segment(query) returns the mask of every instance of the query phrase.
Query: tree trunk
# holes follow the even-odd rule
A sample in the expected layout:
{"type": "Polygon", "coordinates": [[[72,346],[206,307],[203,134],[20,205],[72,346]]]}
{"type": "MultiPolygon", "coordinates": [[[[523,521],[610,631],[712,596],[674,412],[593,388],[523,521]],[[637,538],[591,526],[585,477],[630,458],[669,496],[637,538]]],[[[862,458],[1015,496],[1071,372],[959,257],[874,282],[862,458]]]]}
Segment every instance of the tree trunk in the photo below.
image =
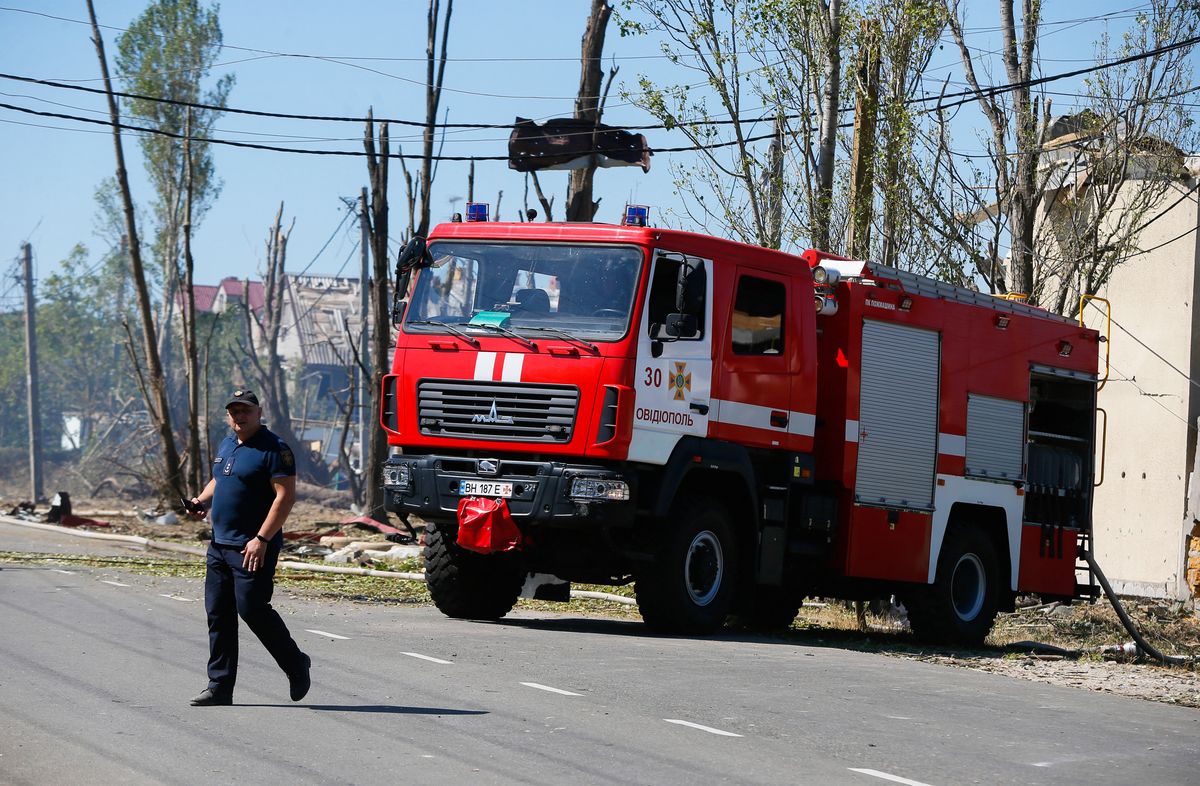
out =
{"type": "Polygon", "coordinates": [[[447,0],[441,40],[441,51],[437,58],[437,29],[440,13],[440,0],[430,0],[427,22],[427,71],[426,94],[426,117],[423,135],[423,159],[419,177],[419,187],[420,219],[417,226],[416,235],[428,236],[431,210],[430,200],[433,177],[433,149],[435,126],[446,64],[448,31],[452,12],[453,0],[447,0]]]}
{"type": "Polygon", "coordinates": [[[867,259],[870,255],[870,231],[873,218],[874,194],[874,178],[880,61],[879,42],[875,26],[864,19],[864,43],[859,55],[856,107],[851,162],[851,175],[849,201],[850,212],[845,253],[856,259],[867,259]]]}
{"type": "Polygon", "coordinates": [[[826,77],[824,94],[822,98],[822,119],[820,135],[817,173],[818,177],[817,199],[814,218],[813,243],[819,249],[830,250],[830,229],[840,93],[841,0],[829,0],[824,6],[828,21],[828,34],[826,44],[826,77]]]}
{"type": "Polygon", "coordinates": [[[1036,295],[1033,291],[1034,246],[1037,194],[1035,179],[1039,152],[1037,148],[1037,112],[1031,101],[1030,90],[1027,84],[1031,76],[1041,0],[1023,0],[1023,37],[1020,55],[1015,37],[1015,21],[1013,17],[1012,0],[1004,0],[1001,4],[1000,13],[1004,42],[1002,56],[1009,82],[1024,84],[1012,92],[1016,121],[1014,144],[1016,159],[1015,188],[1009,208],[1012,241],[1011,290],[1029,295],[1029,301],[1036,304],[1036,295]]]}
{"type": "Polygon", "coordinates": [[[206,481],[201,472],[199,414],[199,386],[200,380],[196,339],[196,320],[193,276],[194,272],[194,262],[191,251],[192,209],[193,189],[191,147],[191,113],[189,109],[185,126],[184,152],[185,158],[185,199],[183,223],[183,245],[185,269],[184,292],[185,296],[184,315],[184,344],[187,367],[188,399],[188,481],[193,494],[199,493],[206,481]]]}
{"type": "Polygon", "coordinates": [[[185,491],[180,470],[180,459],[174,439],[165,381],[155,339],[156,334],[148,288],[146,281],[132,197],[124,159],[119,114],[110,79],[102,38],[100,34],[92,0],[87,0],[94,42],[100,64],[110,116],[116,159],[116,176],[121,191],[126,233],[129,239],[129,254],[138,303],[149,386],[145,397],[148,410],[154,419],[163,450],[163,471],[160,490],[171,497],[182,497],[185,491]]]}
{"type": "Polygon", "coordinates": [[[278,353],[278,342],[283,320],[283,297],[286,281],[285,269],[287,244],[291,229],[284,231],[281,224],[284,205],[281,201],[267,241],[267,266],[264,284],[264,303],[261,317],[253,313],[250,302],[248,280],[244,281],[246,341],[242,351],[251,364],[257,383],[264,394],[267,425],[292,448],[296,461],[297,475],[322,484],[328,481],[323,466],[312,461],[309,452],[292,426],[286,373],[278,353]],[[260,341],[255,343],[253,332],[255,324],[259,329],[260,341]]]}
{"type": "MultiPolygon", "coordinates": [[[[592,0],[591,10],[582,42],[581,65],[581,77],[574,110],[574,118],[591,122],[594,127],[599,125],[602,111],[600,92],[603,81],[603,71],[601,64],[607,24],[613,10],[606,0],[592,0]]],[[[596,166],[594,162],[586,168],[571,171],[569,175],[566,209],[566,221],[589,222],[593,220],[598,204],[592,201],[593,183],[596,166]]],[[[593,148],[595,140],[593,133],[593,148]]]]}
{"type": "Polygon", "coordinates": [[[385,121],[380,127],[378,157],[376,153],[372,114],[369,110],[364,142],[371,186],[370,223],[370,243],[373,265],[370,285],[371,311],[373,326],[370,356],[372,366],[364,376],[364,384],[370,384],[368,400],[372,401],[371,417],[366,420],[370,425],[369,450],[364,462],[364,482],[365,515],[384,522],[387,518],[381,472],[388,455],[386,435],[379,423],[383,377],[390,368],[391,321],[388,300],[388,239],[389,211],[387,195],[390,146],[388,125],[385,121]]]}

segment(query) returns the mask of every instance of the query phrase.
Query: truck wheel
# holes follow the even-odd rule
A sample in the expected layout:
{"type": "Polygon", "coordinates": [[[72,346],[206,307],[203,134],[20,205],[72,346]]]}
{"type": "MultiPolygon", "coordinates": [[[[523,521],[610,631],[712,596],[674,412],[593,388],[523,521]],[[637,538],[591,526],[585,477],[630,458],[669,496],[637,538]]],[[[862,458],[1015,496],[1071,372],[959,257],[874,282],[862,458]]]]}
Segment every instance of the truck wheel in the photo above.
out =
{"type": "Polygon", "coordinates": [[[706,633],[721,628],[729,611],[736,579],[737,552],[727,512],[714,501],[701,498],[679,505],[665,523],[672,525],[659,542],[654,563],[637,574],[635,590],[639,609],[646,624],[655,630],[684,633],[706,633]]]}
{"type": "Polygon", "coordinates": [[[925,641],[973,646],[981,646],[992,628],[998,609],[1000,589],[999,563],[992,540],[978,530],[956,527],[947,533],[938,562],[937,577],[933,585],[909,596],[907,604],[910,623],[917,638],[925,641]]]}
{"type": "Polygon", "coordinates": [[[427,585],[434,603],[443,614],[453,618],[484,620],[496,620],[505,616],[514,606],[524,583],[525,574],[518,555],[503,553],[488,555],[476,554],[458,546],[454,540],[453,526],[429,522],[426,529],[424,555],[427,585]]]}
{"type": "Polygon", "coordinates": [[[802,605],[802,600],[796,597],[796,592],[776,587],[763,587],[759,586],[739,594],[734,613],[737,623],[750,629],[767,631],[788,629],[795,619],[802,605]]]}

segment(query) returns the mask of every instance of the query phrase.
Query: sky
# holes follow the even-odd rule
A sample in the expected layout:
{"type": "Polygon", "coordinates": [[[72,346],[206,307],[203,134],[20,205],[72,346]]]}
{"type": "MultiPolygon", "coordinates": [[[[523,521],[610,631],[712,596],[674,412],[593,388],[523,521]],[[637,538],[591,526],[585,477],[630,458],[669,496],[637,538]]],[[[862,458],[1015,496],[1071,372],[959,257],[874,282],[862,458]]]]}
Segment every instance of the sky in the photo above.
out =
{"type": "MultiPolygon", "coordinates": [[[[226,0],[219,9],[225,45],[207,85],[228,72],[236,76],[228,106],[285,113],[363,117],[370,106],[377,117],[424,120],[425,0],[382,2],[306,0],[226,0]]],[[[359,268],[357,222],[346,218],[344,199],[354,199],[368,180],[364,158],[302,155],[214,146],[215,167],[224,189],[193,235],[197,283],[216,283],[225,276],[256,277],[265,257],[265,237],[281,201],[286,222],[295,221],[288,247],[288,271],[356,276],[359,268]]],[[[579,80],[580,42],[590,6],[589,0],[456,0],[451,25],[442,109],[448,122],[505,124],[518,116],[539,119],[570,116],[579,80]]],[[[106,127],[0,109],[0,153],[5,183],[0,195],[0,310],[20,307],[20,290],[13,278],[22,242],[32,244],[37,281],[53,273],[75,244],[85,243],[97,261],[108,243],[94,233],[95,188],[115,171],[112,138],[106,127]]],[[[0,73],[102,87],[84,0],[0,0],[0,73]]],[[[1116,33],[1129,23],[1129,10],[1147,7],[1138,0],[1047,0],[1044,5],[1043,73],[1083,68],[1093,61],[1093,45],[1107,24],[1116,33]]],[[[599,170],[595,193],[603,199],[597,221],[617,222],[626,202],[645,203],[663,224],[679,201],[672,184],[671,162],[686,163],[689,153],[655,155],[649,174],[636,167],[599,170]]],[[[610,126],[645,125],[654,120],[619,96],[620,87],[644,75],[666,85],[694,80],[663,60],[656,39],[622,37],[610,23],[604,65],[621,67],[603,118],[610,126]]],[[[300,148],[362,151],[362,124],[260,119],[225,114],[216,124],[215,136],[300,148]]],[[[104,97],[0,79],[0,103],[107,120],[104,97]]],[[[500,160],[476,163],[475,196],[512,221],[525,202],[525,178],[500,160]]],[[[432,203],[435,224],[462,209],[467,193],[467,164],[442,162],[437,170],[432,203]]],[[[144,10],[147,0],[94,0],[111,67],[118,35],[144,10]]],[[[448,155],[506,156],[506,129],[447,133],[442,153],[448,155]]],[[[965,0],[969,43],[985,53],[999,48],[995,0],[965,0]]],[[[931,90],[962,79],[958,54],[948,32],[925,77],[931,90]]],[[[140,147],[127,135],[124,146],[135,200],[147,206],[154,196],[142,172],[140,147]]],[[[392,163],[390,193],[393,249],[407,224],[400,168],[392,163]]],[[[543,173],[543,188],[555,197],[556,218],[562,218],[567,173],[543,173]]],[[[406,153],[420,152],[420,136],[394,125],[391,139],[406,153]]],[[[956,120],[964,140],[984,124],[977,110],[968,106],[956,120]]],[[[682,134],[646,131],[651,148],[684,146],[682,134]]],[[[992,81],[1003,82],[1001,69],[993,68],[992,81]]],[[[1058,85],[1065,91],[1078,88],[1078,81],[1058,85]]],[[[531,189],[528,203],[542,212],[531,189]]]]}

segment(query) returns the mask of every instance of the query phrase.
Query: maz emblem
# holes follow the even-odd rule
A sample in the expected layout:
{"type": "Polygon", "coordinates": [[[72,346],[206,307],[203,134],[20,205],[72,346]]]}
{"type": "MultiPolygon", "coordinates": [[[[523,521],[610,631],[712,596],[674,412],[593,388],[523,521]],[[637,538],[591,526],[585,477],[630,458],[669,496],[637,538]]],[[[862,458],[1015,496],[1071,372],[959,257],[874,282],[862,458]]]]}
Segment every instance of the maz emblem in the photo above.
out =
{"type": "Polygon", "coordinates": [[[493,399],[488,415],[476,414],[472,417],[471,422],[476,423],[514,425],[514,420],[512,416],[503,415],[498,415],[496,401],[497,400],[493,399]]]}
{"type": "Polygon", "coordinates": [[[495,460],[485,459],[480,459],[477,463],[477,470],[480,475],[493,475],[497,474],[498,466],[495,460]]]}

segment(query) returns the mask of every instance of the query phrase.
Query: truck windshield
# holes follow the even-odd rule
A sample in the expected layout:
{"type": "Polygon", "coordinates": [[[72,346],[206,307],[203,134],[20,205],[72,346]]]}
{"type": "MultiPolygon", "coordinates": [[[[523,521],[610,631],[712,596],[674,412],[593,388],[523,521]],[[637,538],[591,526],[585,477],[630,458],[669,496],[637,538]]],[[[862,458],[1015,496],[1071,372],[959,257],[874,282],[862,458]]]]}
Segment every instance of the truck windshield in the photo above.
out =
{"type": "Polygon", "coordinates": [[[528,327],[528,333],[537,335],[537,328],[552,328],[581,338],[608,341],[618,340],[627,332],[644,253],[636,247],[584,245],[442,241],[429,244],[432,266],[420,270],[406,316],[405,329],[424,332],[444,332],[437,322],[471,332],[475,326],[497,325],[517,333],[528,327]]]}

